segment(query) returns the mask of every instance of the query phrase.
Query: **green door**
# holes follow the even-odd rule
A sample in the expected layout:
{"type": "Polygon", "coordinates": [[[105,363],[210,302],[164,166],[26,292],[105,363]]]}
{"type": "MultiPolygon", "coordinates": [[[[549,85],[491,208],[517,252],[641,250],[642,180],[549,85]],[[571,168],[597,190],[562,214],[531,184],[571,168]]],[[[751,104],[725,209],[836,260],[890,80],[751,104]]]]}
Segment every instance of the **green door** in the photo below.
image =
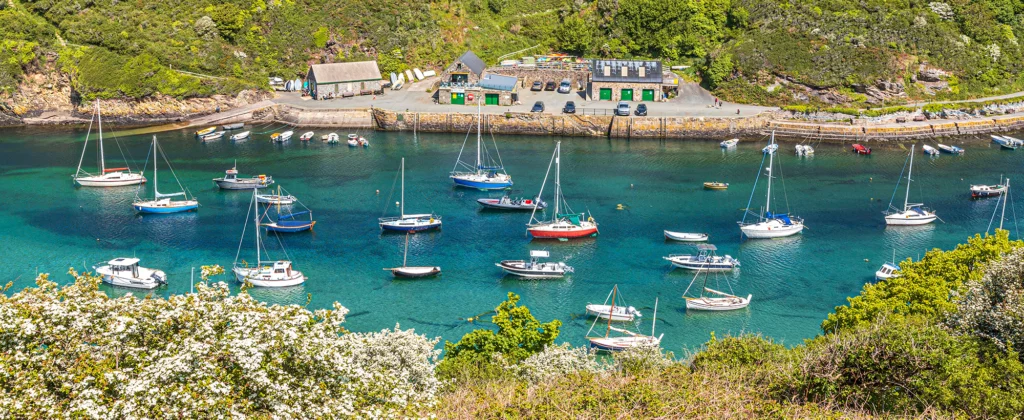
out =
{"type": "Polygon", "coordinates": [[[644,89],[642,92],[642,100],[645,101],[653,101],[655,100],[654,91],[653,89],[644,89]]]}
{"type": "Polygon", "coordinates": [[[599,92],[599,99],[602,100],[612,100],[612,89],[610,88],[601,88],[599,92]]]}
{"type": "Polygon", "coordinates": [[[465,103],[465,93],[453,92],[451,98],[451,103],[457,105],[464,105],[465,103]]]}
{"type": "Polygon", "coordinates": [[[621,94],[621,100],[624,101],[632,101],[633,99],[633,90],[631,89],[622,89],[621,94]]]}
{"type": "Polygon", "coordinates": [[[499,95],[497,94],[485,94],[485,105],[499,105],[499,95]]]}

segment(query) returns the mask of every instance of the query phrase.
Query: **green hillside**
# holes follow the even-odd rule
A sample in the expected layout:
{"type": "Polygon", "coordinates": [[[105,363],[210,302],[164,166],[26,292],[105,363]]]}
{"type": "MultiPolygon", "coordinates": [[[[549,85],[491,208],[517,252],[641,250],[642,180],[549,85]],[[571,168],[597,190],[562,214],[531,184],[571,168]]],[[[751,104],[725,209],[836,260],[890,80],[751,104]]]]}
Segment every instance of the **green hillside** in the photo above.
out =
{"type": "Polygon", "coordinates": [[[378,59],[384,73],[408,67],[442,66],[469,47],[492,64],[499,56],[539,44],[531,53],[563,51],[591,57],[661,58],[675,65],[692,66],[688,72],[726,99],[767,104],[828,102],[861,105],[902,102],[920,99],[956,99],[1012,92],[1022,88],[1020,38],[1024,0],[953,0],[938,3],[918,0],[597,0],[454,0],[430,2],[387,2],[380,0],[185,0],[174,2],[103,0],[0,0],[0,91],[10,91],[22,74],[40,68],[47,57],[60,56],[56,63],[84,97],[144,97],[156,93],[184,97],[234,92],[247,87],[265,87],[267,76],[295,77],[311,62],[378,59]],[[923,70],[931,73],[919,81],[923,70]]]}

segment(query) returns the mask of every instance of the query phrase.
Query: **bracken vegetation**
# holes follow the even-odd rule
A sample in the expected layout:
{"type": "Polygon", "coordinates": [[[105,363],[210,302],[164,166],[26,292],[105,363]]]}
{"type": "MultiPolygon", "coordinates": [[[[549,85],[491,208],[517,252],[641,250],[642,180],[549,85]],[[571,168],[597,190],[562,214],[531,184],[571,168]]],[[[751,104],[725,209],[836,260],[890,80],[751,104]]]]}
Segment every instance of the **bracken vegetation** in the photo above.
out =
{"type": "Polygon", "coordinates": [[[656,347],[640,347],[608,357],[566,344],[556,345],[560,323],[538,321],[514,294],[497,306],[488,326],[469,333],[456,343],[446,342],[444,358],[438,361],[437,341],[397,328],[376,333],[353,333],[342,327],[347,309],[340,306],[312,311],[297,305],[267,305],[254,300],[243,290],[233,297],[223,283],[208,284],[208,278],[224,272],[219,266],[205,266],[198,292],[167,298],[109,297],[98,289],[99,278],[70,271],[77,281],[62,288],[41,274],[35,286],[0,298],[0,418],[200,418],[223,417],[292,418],[388,418],[401,417],[484,418],[862,418],[874,417],[979,418],[1017,419],[1024,410],[1024,357],[1015,349],[1024,344],[1024,244],[1000,230],[994,236],[978,236],[950,251],[933,250],[918,262],[904,261],[896,278],[869,285],[823,322],[823,334],[790,348],[756,335],[715,338],[682,360],[656,347]]]}
{"type": "Polygon", "coordinates": [[[854,109],[926,99],[948,100],[1003,94],[1024,89],[1020,40],[1024,26],[1024,0],[835,0],[455,0],[403,3],[376,0],[184,0],[176,2],[101,0],[1,0],[0,5],[0,91],[8,91],[47,54],[60,54],[62,71],[73,76],[76,88],[87,97],[143,97],[154,93],[183,97],[235,92],[245,87],[266,87],[266,76],[297,77],[309,63],[377,59],[384,74],[413,67],[442,67],[466,49],[472,49],[492,65],[501,56],[534,46],[527,54],[563,51],[588,57],[661,58],[674,65],[687,65],[706,87],[730,101],[778,105],[805,103],[813,105],[843,104],[854,109]]]}

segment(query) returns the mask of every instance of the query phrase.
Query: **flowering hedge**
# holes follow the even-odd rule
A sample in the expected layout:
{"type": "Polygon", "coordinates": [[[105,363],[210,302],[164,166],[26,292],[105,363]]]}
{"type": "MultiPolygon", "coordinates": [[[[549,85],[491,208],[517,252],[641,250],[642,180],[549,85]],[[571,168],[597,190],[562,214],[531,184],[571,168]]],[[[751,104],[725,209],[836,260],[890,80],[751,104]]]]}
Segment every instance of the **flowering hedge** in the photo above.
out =
{"type": "Polygon", "coordinates": [[[77,281],[62,288],[42,274],[33,287],[9,296],[0,293],[0,407],[0,418],[142,418],[281,417],[285,418],[384,417],[416,415],[433,406],[440,385],[433,372],[439,353],[435,348],[437,341],[398,328],[372,333],[349,333],[341,326],[348,310],[336,302],[331,310],[311,311],[297,305],[269,305],[257,301],[244,292],[232,296],[224,283],[197,286],[197,293],[160,298],[141,298],[131,295],[111,299],[98,288],[99,278],[70,271],[77,281]]]}

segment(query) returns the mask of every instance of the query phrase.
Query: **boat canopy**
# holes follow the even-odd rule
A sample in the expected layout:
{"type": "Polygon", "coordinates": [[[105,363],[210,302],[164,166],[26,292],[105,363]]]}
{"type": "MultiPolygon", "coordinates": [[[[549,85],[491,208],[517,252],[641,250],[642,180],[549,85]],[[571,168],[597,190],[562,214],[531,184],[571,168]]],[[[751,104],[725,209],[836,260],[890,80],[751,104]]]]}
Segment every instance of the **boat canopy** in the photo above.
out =
{"type": "Polygon", "coordinates": [[[136,258],[118,258],[108,262],[108,265],[113,266],[130,266],[138,264],[140,260],[136,258]]]}
{"type": "Polygon", "coordinates": [[[546,258],[550,257],[550,255],[549,251],[545,250],[531,250],[530,252],[530,256],[536,258],[546,258]]]}
{"type": "Polygon", "coordinates": [[[697,245],[697,249],[701,251],[717,251],[717,247],[715,245],[711,244],[699,244],[701,245],[697,245]]]}
{"type": "Polygon", "coordinates": [[[766,212],[766,219],[776,219],[782,221],[786,225],[792,225],[792,222],[788,214],[774,214],[770,212],[766,212]]]}
{"type": "Polygon", "coordinates": [[[579,226],[581,223],[581,218],[579,214],[558,214],[557,217],[560,218],[567,218],[571,224],[579,226]]]}
{"type": "Polygon", "coordinates": [[[128,170],[130,169],[127,167],[121,167],[119,168],[108,168],[103,170],[104,173],[114,172],[128,170]]]}

